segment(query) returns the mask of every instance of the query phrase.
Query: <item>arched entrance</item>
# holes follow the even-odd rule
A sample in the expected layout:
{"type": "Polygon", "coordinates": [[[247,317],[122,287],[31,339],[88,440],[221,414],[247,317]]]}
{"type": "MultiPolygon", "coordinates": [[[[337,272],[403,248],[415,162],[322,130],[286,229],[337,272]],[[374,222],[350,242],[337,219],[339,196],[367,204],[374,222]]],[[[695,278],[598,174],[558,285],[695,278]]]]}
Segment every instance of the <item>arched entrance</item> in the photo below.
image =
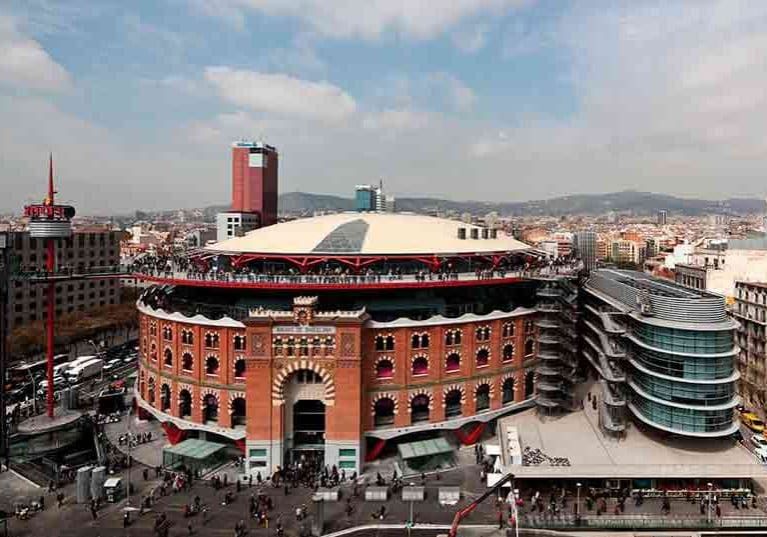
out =
{"type": "Polygon", "coordinates": [[[411,402],[411,423],[428,422],[430,418],[430,403],[429,398],[425,393],[414,396],[411,402]]]}
{"type": "Polygon", "coordinates": [[[305,465],[316,465],[319,470],[324,464],[326,421],[327,386],[326,381],[320,373],[311,369],[299,369],[290,373],[284,381],[282,388],[284,403],[283,407],[285,430],[285,453],[287,462],[301,461],[305,465]]]}
{"type": "Polygon", "coordinates": [[[374,407],[374,426],[378,427],[390,425],[394,424],[395,404],[391,398],[383,397],[375,402],[374,407]]]}
{"type": "Polygon", "coordinates": [[[170,387],[167,383],[163,383],[160,390],[161,396],[161,411],[166,412],[170,409],[171,405],[171,392],[170,387]]]}
{"type": "Polygon", "coordinates": [[[445,394],[445,417],[449,419],[450,418],[457,417],[462,415],[462,394],[460,390],[456,389],[452,389],[445,394]]]}

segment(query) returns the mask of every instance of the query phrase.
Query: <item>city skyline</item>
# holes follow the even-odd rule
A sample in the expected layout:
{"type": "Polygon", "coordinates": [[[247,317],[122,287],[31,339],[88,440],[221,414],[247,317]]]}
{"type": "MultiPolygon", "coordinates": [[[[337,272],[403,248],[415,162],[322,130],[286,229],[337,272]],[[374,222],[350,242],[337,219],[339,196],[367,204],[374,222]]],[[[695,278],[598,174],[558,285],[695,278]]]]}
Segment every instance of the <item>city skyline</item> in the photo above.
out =
{"type": "Polygon", "coordinates": [[[437,195],[450,199],[540,199],[564,194],[632,189],[711,198],[763,197],[761,162],[765,151],[758,120],[767,105],[761,95],[760,51],[767,49],[766,6],[743,2],[671,3],[596,3],[563,7],[532,0],[466,0],[431,12],[417,2],[371,4],[363,13],[331,2],[280,3],[221,0],[214,3],[183,0],[137,3],[129,13],[116,3],[12,1],[0,12],[0,49],[8,51],[0,65],[0,134],[5,150],[3,177],[6,193],[0,210],[15,209],[28,199],[28,186],[45,174],[44,154],[55,152],[60,182],[86,213],[109,204],[117,210],[166,208],[170,199],[187,208],[225,201],[229,180],[226,148],[235,138],[258,138],[282,148],[282,191],[347,193],[352,185],[384,178],[393,195],[437,195]]]}

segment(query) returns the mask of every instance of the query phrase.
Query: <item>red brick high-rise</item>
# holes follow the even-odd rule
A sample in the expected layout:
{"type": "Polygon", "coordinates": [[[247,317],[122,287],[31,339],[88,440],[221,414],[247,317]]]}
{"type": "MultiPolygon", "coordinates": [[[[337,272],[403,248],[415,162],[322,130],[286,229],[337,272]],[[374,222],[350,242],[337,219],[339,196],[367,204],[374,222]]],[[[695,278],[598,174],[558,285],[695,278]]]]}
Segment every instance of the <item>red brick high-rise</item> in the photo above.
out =
{"type": "Polygon", "coordinates": [[[278,188],[278,154],[275,147],[259,142],[238,141],[232,144],[232,212],[259,213],[262,227],[274,224],[277,220],[278,188]]]}

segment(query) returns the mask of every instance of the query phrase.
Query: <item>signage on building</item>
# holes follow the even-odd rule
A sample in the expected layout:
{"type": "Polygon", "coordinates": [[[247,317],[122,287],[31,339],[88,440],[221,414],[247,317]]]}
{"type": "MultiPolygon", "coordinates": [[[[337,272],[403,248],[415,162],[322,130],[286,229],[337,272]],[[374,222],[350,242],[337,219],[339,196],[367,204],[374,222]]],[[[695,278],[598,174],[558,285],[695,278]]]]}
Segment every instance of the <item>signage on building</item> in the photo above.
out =
{"type": "Polygon", "coordinates": [[[336,327],[334,326],[299,325],[282,325],[272,327],[272,333],[276,335],[292,334],[311,335],[328,335],[336,333],[336,327]]]}

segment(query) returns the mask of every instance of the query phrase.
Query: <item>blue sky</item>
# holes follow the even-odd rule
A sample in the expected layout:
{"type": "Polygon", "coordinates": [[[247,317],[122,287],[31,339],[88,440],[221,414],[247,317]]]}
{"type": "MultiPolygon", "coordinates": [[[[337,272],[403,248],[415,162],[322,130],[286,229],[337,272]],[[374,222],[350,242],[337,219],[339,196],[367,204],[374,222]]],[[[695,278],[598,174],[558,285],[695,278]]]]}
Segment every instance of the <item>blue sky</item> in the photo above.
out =
{"type": "Polygon", "coordinates": [[[760,2],[699,0],[660,1],[454,0],[185,0],[92,1],[12,0],[0,6],[0,176],[6,191],[0,210],[16,209],[26,200],[40,195],[48,151],[54,151],[62,193],[87,212],[202,206],[229,200],[229,142],[239,138],[263,139],[281,150],[281,191],[299,190],[349,195],[354,183],[383,181],[397,195],[429,195],[456,199],[519,200],[582,192],[603,192],[629,188],[703,197],[765,195],[763,164],[767,146],[762,125],[767,102],[762,89],[767,78],[767,6],[760,2]]]}

